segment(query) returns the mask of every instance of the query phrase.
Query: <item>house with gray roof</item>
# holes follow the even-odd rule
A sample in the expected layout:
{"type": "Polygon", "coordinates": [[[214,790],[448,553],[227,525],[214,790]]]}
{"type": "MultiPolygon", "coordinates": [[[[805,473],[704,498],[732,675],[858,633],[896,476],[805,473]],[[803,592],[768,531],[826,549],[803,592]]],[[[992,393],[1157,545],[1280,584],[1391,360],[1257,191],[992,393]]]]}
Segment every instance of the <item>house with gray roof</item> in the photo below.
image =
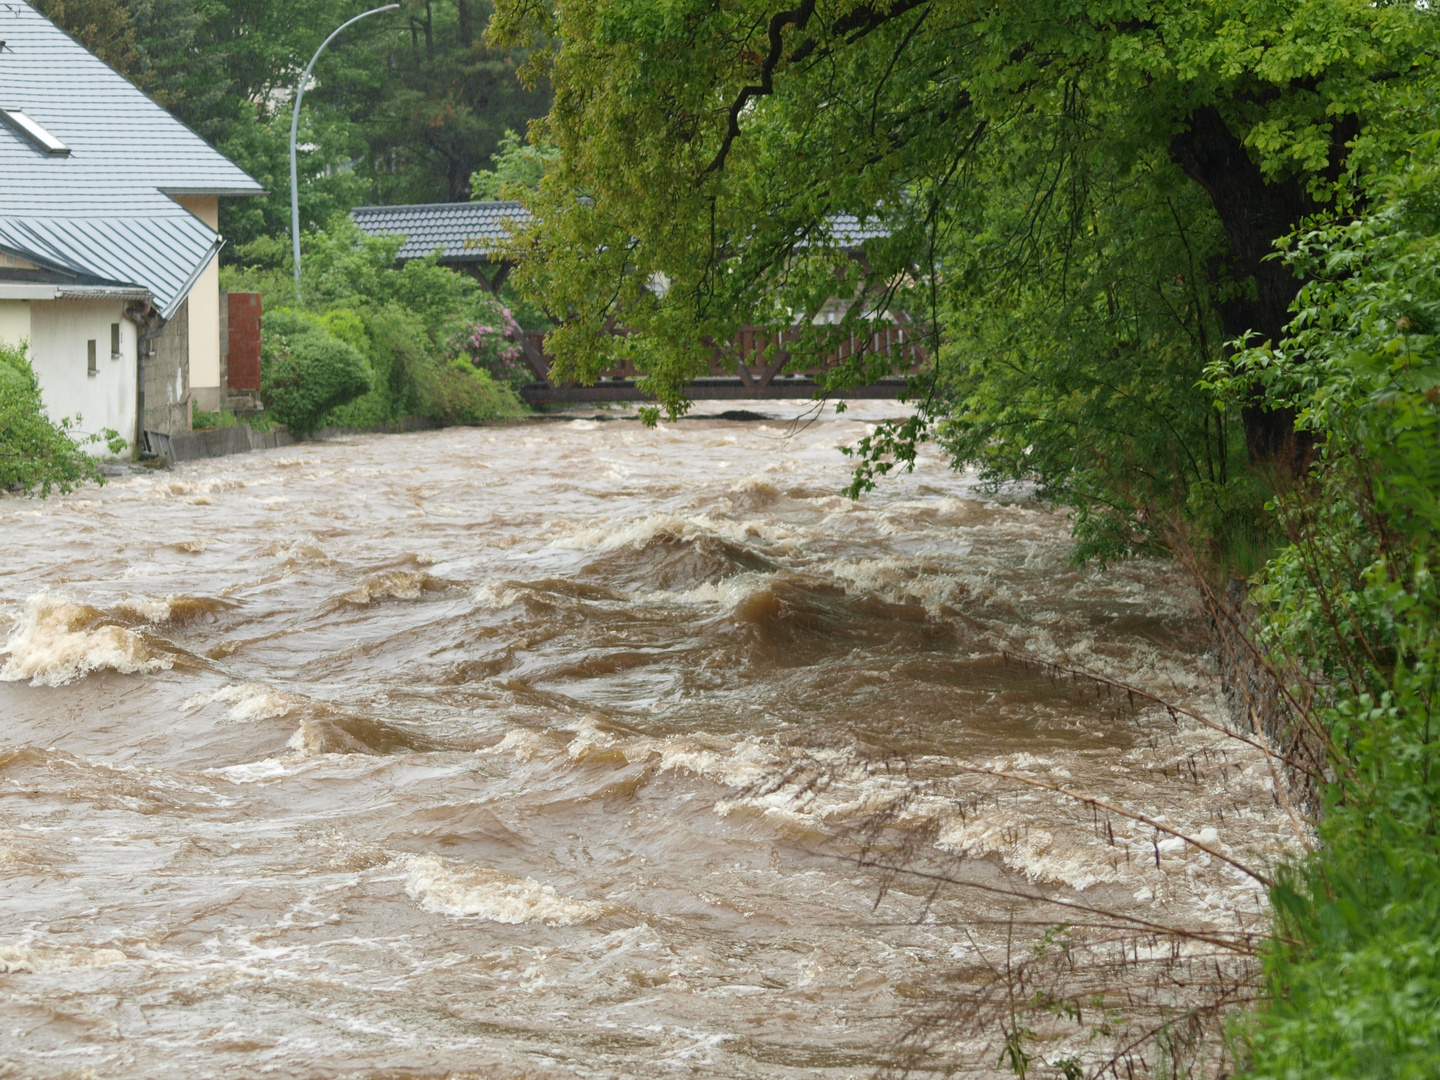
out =
{"type": "Polygon", "coordinates": [[[81,414],[83,431],[112,427],[138,446],[142,430],[189,430],[192,403],[211,411],[221,404],[218,198],[262,194],[263,187],[24,1],[9,0],[0,6],[0,322],[0,340],[26,343],[51,418],[81,414]]]}

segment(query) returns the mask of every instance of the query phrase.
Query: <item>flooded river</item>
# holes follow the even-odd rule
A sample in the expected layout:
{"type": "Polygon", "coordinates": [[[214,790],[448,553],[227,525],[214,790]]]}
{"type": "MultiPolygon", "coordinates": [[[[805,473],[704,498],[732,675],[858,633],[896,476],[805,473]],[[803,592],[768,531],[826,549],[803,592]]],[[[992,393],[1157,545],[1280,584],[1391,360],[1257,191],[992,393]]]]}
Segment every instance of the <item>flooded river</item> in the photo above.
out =
{"type": "MultiPolygon", "coordinates": [[[[848,465],[837,450],[900,406],[878,403],[795,427],[795,409],[768,402],[769,421],[694,419],[648,431],[632,420],[538,420],[511,427],[355,437],[129,474],[63,498],[0,498],[0,614],[10,618],[0,695],[0,1077],[865,1077],[882,1065],[910,1021],[967,971],[994,971],[1017,935],[1064,914],[1010,892],[1104,907],[1157,923],[1223,931],[1255,921],[1264,895],[1235,867],[1136,820],[1097,812],[1049,788],[1087,792],[1203,839],[1215,852],[1263,865],[1289,834],[1263,756],[1161,708],[1125,708],[1012,657],[1066,662],[1130,682],[1217,720],[1223,717],[1213,659],[1181,576],[1161,562],[1073,568],[1065,520],[1020,496],[994,501],[934,456],[856,504],[840,496],[848,465]],[[980,885],[934,891],[930,878],[888,878],[857,856],[882,851],[980,885]]],[[[995,1066],[994,1030],[932,1046],[934,1064],[957,1055],[995,1066]]]]}

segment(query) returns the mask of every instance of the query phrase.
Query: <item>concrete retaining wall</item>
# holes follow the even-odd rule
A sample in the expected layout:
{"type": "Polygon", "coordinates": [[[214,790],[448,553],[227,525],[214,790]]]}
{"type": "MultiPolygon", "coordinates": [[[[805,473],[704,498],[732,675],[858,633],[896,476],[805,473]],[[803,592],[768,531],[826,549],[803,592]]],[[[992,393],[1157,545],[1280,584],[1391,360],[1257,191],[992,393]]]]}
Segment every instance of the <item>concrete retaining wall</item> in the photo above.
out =
{"type": "Polygon", "coordinates": [[[168,433],[146,430],[145,435],[148,451],[173,462],[224,456],[262,449],[271,449],[291,445],[294,441],[286,430],[254,431],[246,423],[227,427],[168,433]]]}
{"type": "MultiPolygon", "coordinates": [[[[238,424],[228,427],[166,433],[147,430],[145,436],[148,451],[172,462],[188,461],[293,445],[295,441],[286,430],[280,428],[267,432],[254,431],[248,424],[238,424]]],[[[441,425],[425,417],[409,417],[402,420],[366,428],[325,427],[315,432],[312,437],[317,440],[356,434],[389,433],[406,433],[433,429],[441,425]]]]}

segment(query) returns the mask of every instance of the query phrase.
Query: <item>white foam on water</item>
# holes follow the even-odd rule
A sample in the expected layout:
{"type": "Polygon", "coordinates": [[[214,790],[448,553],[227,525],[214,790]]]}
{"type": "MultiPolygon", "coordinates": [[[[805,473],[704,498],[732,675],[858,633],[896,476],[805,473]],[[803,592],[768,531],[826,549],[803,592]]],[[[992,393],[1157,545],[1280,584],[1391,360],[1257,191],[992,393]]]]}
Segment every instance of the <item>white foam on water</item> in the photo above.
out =
{"type": "Polygon", "coordinates": [[[228,605],[209,597],[178,593],[171,593],[163,597],[156,597],[141,595],[126,595],[114,603],[113,610],[130,618],[142,620],[152,625],[159,625],[173,621],[181,621],[219,612],[228,605]]]}
{"type": "Polygon", "coordinates": [[[388,599],[417,600],[427,591],[444,585],[425,571],[392,570],[371,576],[339,597],[343,602],[358,605],[366,605],[381,600],[388,599]]]}
{"type": "Polygon", "coordinates": [[[501,610],[514,604],[522,597],[522,592],[518,589],[502,587],[492,582],[482,582],[473,589],[472,598],[477,605],[486,610],[501,610]]]}
{"type": "Polygon", "coordinates": [[[9,655],[0,673],[0,681],[29,681],[32,686],[64,686],[95,670],[109,669],[126,674],[150,673],[172,667],[171,657],[154,654],[140,635],[122,626],[104,623],[102,614],[61,594],[42,592],[31,596],[2,650],[9,655]]]}
{"type": "Polygon", "coordinates": [[[883,557],[876,559],[838,559],[822,563],[814,569],[824,570],[844,584],[847,593],[876,596],[895,602],[917,601],[933,616],[944,606],[956,606],[971,592],[959,577],[941,572],[929,560],[898,557],[883,557]]]}
{"type": "Polygon", "coordinates": [[[776,486],[763,476],[751,474],[736,481],[727,489],[728,494],[747,495],[768,499],[778,498],[783,493],[776,486]]]}
{"type": "Polygon", "coordinates": [[[625,760],[625,755],[619,739],[599,729],[596,718],[586,717],[577,724],[574,730],[575,734],[567,746],[566,751],[570,760],[578,762],[585,761],[625,760]]]}
{"type": "Polygon", "coordinates": [[[1066,843],[1057,844],[1053,832],[1042,828],[1025,828],[1025,820],[1009,813],[967,817],[952,816],[941,826],[935,844],[942,850],[971,859],[994,855],[1008,868],[1022,874],[1029,880],[1064,885],[1082,893],[1093,885],[1134,879],[1135,871],[1107,864],[1102,851],[1066,843]]]}
{"type": "Polygon", "coordinates": [[[709,606],[717,605],[727,610],[733,609],[748,599],[769,589],[773,581],[772,575],[759,572],[747,571],[713,582],[704,582],[687,590],[677,591],[657,591],[639,596],[640,601],[655,603],[672,603],[709,606]]]}
{"type": "Polygon", "coordinates": [[[169,621],[172,611],[172,604],[179,597],[173,595],[164,598],[128,597],[114,604],[116,610],[128,613],[153,625],[157,625],[169,621]]]}
{"type": "Polygon", "coordinates": [[[642,737],[627,741],[621,748],[626,760],[633,763],[652,761],[660,772],[680,771],[703,777],[732,789],[742,789],[758,783],[773,775],[784,764],[770,740],[748,738],[740,741],[702,735],[656,737],[642,737]]]}
{"type": "Polygon", "coordinates": [[[534,759],[536,755],[546,749],[548,745],[545,739],[535,732],[522,728],[516,728],[509,731],[498,743],[478,753],[496,755],[506,753],[513,753],[517,762],[525,763],[534,759]]]}
{"type": "Polygon", "coordinates": [[[608,551],[627,546],[639,549],[656,540],[667,540],[689,542],[709,535],[737,545],[756,541],[777,542],[793,539],[797,533],[794,529],[762,521],[718,519],[704,514],[686,517],[661,512],[616,528],[602,527],[580,528],[551,542],[553,548],[583,551],[608,551]]]}
{"type": "Polygon", "coordinates": [[[0,945],[0,973],[7,974],[36,973],[86,967],[98,967],[126,961],[128,957],[121,950],[105,948],[98,949],[50,948],[16,944],[0,945]]]}
{"type": "Polygon", "coordinates": [[[252,783],[283,777],[295,771],[282,761],[270,758],[259,761],[214,769],[205,770],[206,775],[216,775],[236,785],[252,783]]]}
{"type": "Polygon", "coordinates": [[[283,693],[261,683],[246,682],[237,684],[227,684],[215,690],[196,694],[184,701],[181,706],[182,710],[189,711],[214,702],[230,704],[229,716],[231,720],[243,722],[269,719],[284,715],[302,706],[305,702],[297,696],[283,693]]]}
{"type": "Polygon", "coordinates": [[[431,855],[419,855],[405,859],[407,893],[427,911],[459,917],[476,917],[489,921],[512,925],[537,922],[552,926],[571,926],[593,921],[606,913],[603,904],[563,896],[553,886],[540,883],[531,878],[520,879],[493,869],[465,864],[431,855]]]}
{"type": "MultiPolygon", "coordinates": [[[[1153,879],[1152,894],[1172,891],[1165,883],[1169,875],[1186,873],[1191,864],[1209,865],[1209,856],[1179,838],[1158,842],[1164,863],[1155,869],[1150,862],[1153,842],[1119,818],[1113,822],[1114,846],[1094,826],[1084,805],[1058,792],[1030,792],[1000,778],[960,774],[932,792],[918,794],[906,776],[869,769],[847,749],[785,747],[768,738],[735,739],[695,734],[660,737],[617,738],[582,722],[569,752],[572,760],[610,760],[621,756],[630,763],[649,763],[659,772],[678,771],[700,776],[736,793],[715,802],[714,811],[724,818],[747,808],[783,830],[813,831],[883,820],[893,829],[933,833],[936,849],[967,859],[992,858],[1031,881],[1062,885],[1080,892],[1099,884],[1153,879]],[[983,807],[957,812],[967,793],[982,796],[983,807]],[[824,784],[812,782],[823,773],[824,784]]],[[[994,772],[1028,773],[1062,783],[1071,773],[1059,759],[1021,752],[979,764],[994,772]]],[[[1207,825],[1190,834],[1211,848],[1219,842],[1218,830],[1207,825]]],[[[944,771],[947,759],[933,758],[928,765],[944,771]]]]}

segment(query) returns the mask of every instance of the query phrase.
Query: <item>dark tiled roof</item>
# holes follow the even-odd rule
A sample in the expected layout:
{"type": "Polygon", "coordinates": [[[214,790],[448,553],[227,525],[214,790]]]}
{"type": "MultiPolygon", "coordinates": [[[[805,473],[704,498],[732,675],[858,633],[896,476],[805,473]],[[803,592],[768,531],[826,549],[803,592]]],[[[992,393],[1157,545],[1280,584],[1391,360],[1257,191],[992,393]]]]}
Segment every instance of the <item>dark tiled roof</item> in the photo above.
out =
{"type": "Polygon", "coordinates": [[[847,249],[858,248],[866,240],[888,237],[891,232],[877,222],[868,220],[862,222],[855,214],[835,214],[830,220],[831,234],[840,247],[847,249]]]}
{"type": "Polygon", "coordinates": [[[531,216],[521,203],[513,201],[495,201],[391,206],[358,207],[351,211],[351,217],[363,232],[375,236],[404,235],[407,239],[398,256],[402,260],[426,257],[438,251],[443,262],[487,262],[508,237],[514,224],[523,226],[531,216]]]}
{"type": "MultiPolygon", "coordinates": [[[[514,201],[478,202],[359,207],[351,210],[351,217],[363,232],[375,236],[405,235],[406,241],[397,256],[402,260],[423,258],[439,250],[441,262],[488,262],[509,237],[512,225],[525,226],[532,215],[521,203],[514,201]]],[[[830,219],[833,239],[844,249],[857,248],[866,240],[888,236],[889,231],[874,221],[862,221],[854,214],[837,214],[830,219]]]]}
{"type": "Polygon", "coordinates": [[[22,0],[0,2],[0,37],[6,44],[0,59],[0,108],[21,111],[70,150],[67,156],[48,155],[13,125],[0,125],[0,245],[101,278],[140,285],[149,290],[168,318],[218,248],[218,236],[168,195],[260,194],[263,188],[172,116],[22,0]]]}

